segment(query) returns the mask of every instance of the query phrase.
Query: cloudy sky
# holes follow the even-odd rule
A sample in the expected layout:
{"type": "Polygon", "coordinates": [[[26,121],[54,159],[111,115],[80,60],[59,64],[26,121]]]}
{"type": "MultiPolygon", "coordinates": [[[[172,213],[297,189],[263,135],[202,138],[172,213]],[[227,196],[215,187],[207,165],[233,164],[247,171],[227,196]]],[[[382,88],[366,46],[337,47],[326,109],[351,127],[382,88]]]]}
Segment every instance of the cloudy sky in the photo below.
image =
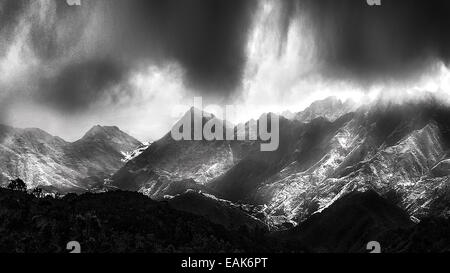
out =
{"type": "Polygon", "coordinates": [[[363,101],[380,93],[395,97],[422,91],[447,92],[450,88],[449,64],[450,56],[450,2],[446,0],[382,0],[382,6],[368,6],[365,0],[188,0],[81,0],[81,6],[69,6],[65,0],[0,0],[0,122],[18,127],[38,127],[69,140],[77,139],[94,124],[115,125],[142,140],[156,139],[165,134],[176,120],[173,113],[177,105],[191,105],[195,96],[202,96],[204,103],[245,105],[246,111],[233,121],[238,122],[257,117],[264,112],[299,111],[313,101],[331,95],[363,101]]]}

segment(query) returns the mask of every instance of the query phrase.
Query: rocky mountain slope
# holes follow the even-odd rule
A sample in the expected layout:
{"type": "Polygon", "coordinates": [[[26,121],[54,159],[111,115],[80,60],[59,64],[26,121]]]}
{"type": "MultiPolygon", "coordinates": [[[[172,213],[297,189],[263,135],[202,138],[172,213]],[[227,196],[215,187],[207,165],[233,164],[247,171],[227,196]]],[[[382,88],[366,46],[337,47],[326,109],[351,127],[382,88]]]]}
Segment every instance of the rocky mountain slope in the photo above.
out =
{"type": "MultiPolygon", "coordinates": [[[[254,202],[266,204],[271,215],[287,215],[289,219],[300,222],[313,213],[327,207],[344,194],[356,190],[366,190],[373,189],[394,202],[417,218],[437,214],[448,214],[449,206],[441,202],[438,209],[432,204],[448,195],[448,177],[444,167],[448,154],[449,110],[435,101],[428,101],[418,103],[381,105],[361,108],[356,112],[346,116],[346,120],[339,120],[324,127],[337,129],[333,130],[315,131],[310,128],[303,134],[299,135],[295,159],[283,166],[279,172],[259,179],[260,183],[258,187],[247,193],[248,202],[254,202]],[[308,134],[314,135],[313,142],[308,141],[308,134]]],[[[324,122],[316,119],[311,124],[324,122]]]]}
{"type": "Polygon", "coordinates": [[[51,135],[39,129],[19,129],[1,125],[0,130],[0,182],[4,185],[11,179],[20,178],[24,180],[29,188],[40,187],[61,192],[80,192],[101,186],[103,179],[119,169],[124,164],[120,161],[123,157],[122,152],[132,150],[142,143],[121,131],[116,127],[106,127],[96,126],[87,132],[84,137],[73,143],[67,142],[60,138],[51,135]]]}
{"type": "Polygon", "coordinates": [[[448,214],[450,207],[436,200],[446,200],[447,187],[450,172],[448,167],[450,135],[450,110],[431,96],[422,100],[400,103],[378,102],[355,109],[353,104],[340,102],[333,98],[317,102],[299,114],[297,119],[289,120],[280,117],[280,148],[273,152],[260,152],[258,141],[175,141],[168,135],[153,144],[140,155],[131,161],[114,176],[112,184],[122,189],[139,190],[154,198],[161,198],[177,187],[177,194],[189,188],[206,192],[230,201],[264,206],[263,211],[267,216],[297,223],[301,222],[313,213],[324,209],[345,194],[354,190],[374,190],[409,212],[411,216],[419,218],[432,214],[448,214]]]}
{"type": "MultiPolygon", "coordinates": [[[[364,252],[367,241],[378,240],[391,252],[440,250],[447,249],[448,236],[437,244],[427,242],[425,227],[438,233],[446,232],[439,224],[447,225],[450,214],[450,109],[431,96],[425,99],[398,103],[377,101],[350,111],[343,104],[331,99],[318,102],[305,110],[308,114],[299,119],[280,118],[280,143],[278,151],[262,152],[258,141],[175,141],[169,133],[161,139],[145,146],[114,127],[95,127],[77,142],[70,143],[37,129],[16,129],[4,126],[0,127],[0,159],[3,163],[1,171],[4,181],[15,176],[23,178],[31,187],[35,185],[53,187],[63,192],[85,191],[97,187],[137,191],[157,200],[172,210],[183,212],[222,227],[231,234],[249,232],[263,241],[269,239],[280,243],[281,250],[317,252],[364,252]]],[[[186,115],[201,115],[203,125],[216,117],[192,109],[186,115]]],[[[118,191],[109,196],[122,200],[127,196],[143,198],[118,191]]],[[[165,223],[172,228],[179,224],[165,223]]],[[[251,127],[246,123],[247,134],[251,127]]],[[[87,196],[93,203],[95,198],[87,196]]]]}
{"type": "Polygon", "coordinates": [[[299,138],[296,158],[284,166],[281,171],[261,181],[261,186],[248,195],[254,195],[254,200],[268,205],[274,213],[288,214],[300,221],[316,210],[325,207],[343,194],[358,188],[375,189],[382,194],[393,195],[402,207],[406,208],[414,215],[418,216],[426,210],[426,204],[434,194],[431,192],[433,188],[446,183],[447,177],[434,178],[430,171],[438,162],[446,157],[447,146],[445,132],[447,123],[435,118],[444,115],[436,106],[412,105],[403,108],[398,105],[390,105],[383,109],[371,110],[361,109],[343,123],[331,123],[338,126],[336,130],[314,134],[315,143],[308,142],[307,134],[299,138]],[[316,158],[311,161],[312,155],[316,158]]]}
{"type": "MultiPolygon", "coordinates": [[[[161,139],[153,143],[145,150],[140,154],[127,162],[125,166],[114,175],[109,186],[119,188],[124,190],[141,191],[156,199],[162,198],[167,194],[174,191],[174,187],[185,190],[189,188],[205,189],[204,185],[214,178],[221,175],[231,168],[237,160],[228,141],[175,141],[169,133],[161,139]]],[[[192,108],[185,116],[190,115],[193,122],[195,115],[204,115],[192,108]]],[[[203,120],[203,124],[215,117],[209,115],[205,117],[199,117],[203,120]]]]}

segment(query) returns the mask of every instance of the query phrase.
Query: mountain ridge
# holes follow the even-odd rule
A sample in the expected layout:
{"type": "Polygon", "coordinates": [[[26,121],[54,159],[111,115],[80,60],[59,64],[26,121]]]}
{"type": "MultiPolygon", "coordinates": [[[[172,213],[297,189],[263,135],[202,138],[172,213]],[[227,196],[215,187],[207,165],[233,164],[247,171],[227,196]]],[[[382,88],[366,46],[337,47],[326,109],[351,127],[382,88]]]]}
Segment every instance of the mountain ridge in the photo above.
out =
{"type": "Polygon", "coordinates": [[[273,152],[260,152],[258,141],[184,141],[176,142],[170,139],[170,134],[156,142],[113,176],[113,182],[121,188],[143,191],[153,198],[162,198],[172,182],[190,181],[184,188],[213,192],[217,197],[235,202],[267,206],[265,212],[269,217],[285,219],[299,223],[315,212],[327,207],[340,197],[354,190],[374,190],[384,197],[391,199],[413,216],[420,218],[437,212],[426,206],[435,199],[434,188],[442,189],[448,180],[448,176],[438,178],[433,176],[431,170],[440,162],[448,158],[450,143],[450,109],[431,96],[423,100],[404,101],[400,103],[380,101],[352,108],[350,112],[345,104],[333,98],[313,104],[312,108],[322,105],[337,105],[336,119],[327,117],[330,112],[325,111],[325,116],[318,116],[308,122],[280,118],[280,148],[273,152]],[[218,166],[220,171],[210,173],[209,177],[202,177],[205,171],[218,166]],[[124,188],[117,181],[127,184],[134,180],[134,188],[124,188]]]}
{"type": "Polygon", "coordinates": [[[21,129],[3,125],[0,128],[0,161],[4,163],[0,167],[1,183],[6,184],[10,179],[20,178],[24,180],[30,188],[39,187],[53,191],[64,192],[80,192],[88,190],[96,184],[101,183],[104,178],[121,166],[121,149],[130,149],[136,145],[140,145],[140,142],[124,133],[116,127],[108,127],[94,126],[82,139],[72,142],[68,142],[59,137],[53,136],[43,130],[35,128],[21,129]],[[107,130],[102,135],[95,132],[99,130],[107,130]]]}

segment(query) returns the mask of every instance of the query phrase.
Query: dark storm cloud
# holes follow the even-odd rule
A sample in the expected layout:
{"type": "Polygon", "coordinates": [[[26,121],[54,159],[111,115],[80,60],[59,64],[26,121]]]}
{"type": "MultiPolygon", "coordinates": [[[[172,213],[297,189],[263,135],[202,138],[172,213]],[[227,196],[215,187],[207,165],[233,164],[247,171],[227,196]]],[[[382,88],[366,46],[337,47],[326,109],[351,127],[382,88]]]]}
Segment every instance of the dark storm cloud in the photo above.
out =
{"type": "Polygon", "coordinates": [[[282,3],[281,8],[281,16],[280,27],[281,39],[280,43],[279,54],[281,54],[283,49],[286,43],[287,36],[292,19],[296,16],[298,16],[298,6],[296,0],[285,0],[280,3],[282,3]]]}
{"type": "Polygon", "coordinates": [[[116,63],[112,62],[107,58],[103,59],[92,59],[87,61],[71,63],[59,70],[55,76],[41,80],[39,89],[43,91],[36,93],[36,99],[41,101],[42,103],[51,105],[60,110],[68,112],[76,112],[85,108],[102,97],[106,92],[110,92],[109,88],[121,83],[125,74],[124,68],[116,63]]]}
{"type": "Polygon", "coordinates": [[[6,28],[10,27],[16,23],[21,13],[26,6],[26,1],[24,0],[3,0],[0,4],[0,31],[4,30],[6,28]]]}
{"type": "Polygon", "coordinates": [[[84,30],[89,27],[89,17],[96,15],[85,11],[94,5],[92,4],[88,5],[88,3],[85,4],[84,11],[82,9],[67,5],[66,0],[55,0],[55,14],[53,18],[49,15],[50,19],[44,20],[36,18],[39,14],[32,14],[35,16],[30,16],[30,20],[32,20],[30,27],[30,33],[29,42],[34,51],[37,56],[44,61],[51,61],[57,58],[63,57],[71,49],[78,44],[84,30]]]}
{"type": "MultiPolygon", "coordinates": [[[[205,96],[227,98],[240,86],[246,59],[246,49],[248,33],[257,4],[255,0],[230,1],[226,0],[192,0],[188,1],[168,0],[111,0],[81,1],[81,7],[67,6],[66,1],[56,0],[52,7],[55,15],[41,20],[37,11],[29,18],[30,30],[28,42],[34,53],[48,70],[57,72],[43,74],[38,76],[40,89],[34,97],[60,110],[74,111],[83,110],[102,97],[108,88],[120,83],[132,71],[152,65],[164,65],[174,62],[180,65],[184,72],[184,82],[187,87],[205,96]],[[90,31],[91,35],[83,40],[83,34],[90,31]]],[[[8,24],[13,25],[23,5],[14,6],[13,1],[8,1],[8,24]]]]}
{"type": "Polygon", "coordinates": [[[2,41],[0,44],[0,57],[5,50],[5,46],[7,46],[10,41],[11,37],[14,32],[14,28],[17,24],[21,14],[26,6],[27,5],[25,0],[4,0],[0,2],[0,33],[1,37],[0,41],[2,41]]]}
{"type": "Polygon", "coordinates": [[[327,71],[339,77],[349,74],[359,79],[366,80],[389,77],[396,78],[406,77],[421,70],[432,61],[438,59],[448,64],[450,57],[450,1],[444,0],[381,0],[382,6],[370,6],[363,0],[292,0],[285,3],[291,5],[294,1],[298,9],[309,17],[311,26],[316,34],[316,45],[319,51],[319,59],[325,63],[327,71]]]}
{"type": "Polygon", "coordinates": [[[170,59],[182,65],[186,73],[186,85],[204,93],[209,93],[226,96],[236,88],[241,82],[242,71],[246,61],[246,48],[248,33],[252,20],[252,14],[257,6],[257,2],[253,0],[230,1],[226,0],[194,0],[188,1],[166,0],[135,0],[124,3],[112,2],[119,15],[115,18],[122,18],[125,28],[121,34],[124,43],[131,43],[131,47],[120,43],[120,49],[124,49],[135,54],[141,54],[143,58],[151,58],[162,61],[170,59]]]}
{"type": "MultiPolygon", "coordinates": [[[[258,0],[191,0],[187,1],[171,0],[83,0],[80,7],[68,6],[64,0],[55,0],[51,6],[54,16],[50,14],[40,17],[37,2],[21,0],[2,0],[0,4],[0,51],[8,47],[20,21],[28,23],[30,28],[27,44],[39,60],[41,69],[31,75],[38,80],[34,97],[58,109],[70,111],[79,111],[102,99],[108,90],[124,81],[131,72],[153,65],[164,65],[175,62],[183,68],[185,85],[203,96],[229,98],[240,87],[246,62],[246,52],[250,29],[259,6],[258,0]],[[32,16],[24,14],[34,2],[32,16]]],[[[450,55],[450,0],[382,0],[382,6],[368,6],[365,0],[284,0],[277,2],[282,5],[282,19],[279,27],[282,39],[286,39],[290,24],[296,16],[306,16],[309,26],[315,35],[315,42],[318,52],[319,63],[327,74],[337,78],[350,76],[363,81],[389,77],[398,78],[409,76],[422,69],[437,58],[448,64],[450,55]]],[[[280,42],[280,55],[285,44],[280,42]]]]}

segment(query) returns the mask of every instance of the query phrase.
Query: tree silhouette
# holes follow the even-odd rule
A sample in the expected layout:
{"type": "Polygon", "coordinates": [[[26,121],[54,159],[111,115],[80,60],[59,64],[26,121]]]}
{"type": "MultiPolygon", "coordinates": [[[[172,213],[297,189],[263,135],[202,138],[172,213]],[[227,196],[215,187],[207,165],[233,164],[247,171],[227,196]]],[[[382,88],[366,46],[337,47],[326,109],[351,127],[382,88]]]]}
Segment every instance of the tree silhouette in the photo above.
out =
{"type": "Polygon", "coordinates": [[[35,197],[39,198],[43,198],[44,196],[43,190],[40,188],[36,188],[34,189],[33,189],[32,193],[35,197]]]}
{"type": "Polygon", "coordinates": [[[24,181],[19,178],[18,178],[14,180],[11,180],[7,188],[11,190],[18,191],[20,191],[25,192],[27,189],[27,187],[24,181]]]}

